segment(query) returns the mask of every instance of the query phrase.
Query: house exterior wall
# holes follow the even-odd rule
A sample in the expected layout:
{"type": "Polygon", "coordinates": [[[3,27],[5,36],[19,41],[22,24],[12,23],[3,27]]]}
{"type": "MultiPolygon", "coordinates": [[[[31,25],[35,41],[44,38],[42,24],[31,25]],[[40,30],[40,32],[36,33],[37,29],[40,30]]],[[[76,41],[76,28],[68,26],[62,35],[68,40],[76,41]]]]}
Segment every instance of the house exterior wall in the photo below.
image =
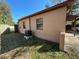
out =
{"type": "Polygon", "coordinates": [[[26,19],[25,19],[19,22],[19,32],[21,33],[25,33],[26,30],[29,30],[29,18],[28,18],[26,19]],[[25,26],[26,25],[24,30],[23,26],[23,22],[25,22],[25,26]]]}
{"type": "MultiPolygon", "coordinates": [[[[33,31],[34,35],[40,38],[51,41],[55,42],[59,42],[60,31],[61,32],[65,32],[65,28],[66,18],[66,7],[62,7],[57,9],[44,13],[34,16],[30,17],[31,23],[31,30],[33,31]],[[37,30],[36,27],[36,19],[38,19],[39,18],[43,18],[43,30],[37,30]]],[[[22,26],[22,22],[25,21],[26,21],[27,24],[26,25],[29,29],[28,25],[29,21],[30,20],[26,19],[21,21],[20,20],[19,25],[22,26]]],[[[21,28],[20,32],[22,32],[23,33],[25,29],[21,28]]]]}
{"type": "Polygon", "coordinates": [[[65,31],[65,27],[66,13],[66,8],[64,7],[65,8],[60,8],[56,10],[55,10],[45,13],[32,17],[31,18],[31,27],[32,31],[34,31],[35,36],[36,36],[40,38],[45,39],[50,41],[59,42],[59,38],[60,32],[64,32],[65,31]],[[36,27],[36,19],[38,19],[39,18],[43,18],[43,30],[37,30],[36,27]]]}

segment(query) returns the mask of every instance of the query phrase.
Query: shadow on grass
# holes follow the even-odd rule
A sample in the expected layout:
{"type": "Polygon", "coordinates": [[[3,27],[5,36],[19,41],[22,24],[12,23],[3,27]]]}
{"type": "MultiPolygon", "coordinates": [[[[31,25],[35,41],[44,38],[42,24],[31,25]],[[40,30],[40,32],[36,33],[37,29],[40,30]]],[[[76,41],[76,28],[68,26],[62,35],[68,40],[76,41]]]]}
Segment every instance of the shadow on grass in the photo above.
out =
{"type": "Polygon", "coordinates": [[[41,44],[42,47],[38,49],[39,54],[40,53],[47,52],[52,51],[50,52],[59,51],[59,44],[54,42],[52,42],[42,39],[35,37],[33,37],[33,38],[26,41],[26,46],[40,46],[41,44]]]}
{"type": "Polygon", "coordinates": [[[10,33],[10,28],[7,28],[1,35],[7,34],[10,33]]]}
{"type": "Polygon", "coordinates": [[[5,34],[1,35],[1,47],[0,54],[2,54],[14,49],[18,47],[23,46],[22,44],[25,39],[24,39],[22,34],[12,33],[8,34],[5,34]]]}
{"type": "Polygon", "coordinates": [[[27,40],[25,39],[23,34],[17,33],[9,33],[11,34],[6,34],[1,36],[1,49],[0,54],[2,54],[10,51],[16,48],[21,47],[23,47],[21,49],[16,52],[15,53],[13,57],[20,51],[25,47],[37,46],[42,45],[42,47],[38,49],[38,52],[41,53],[50,51],[54,52],[52,51],[59,51],[59,47],[58,49],[59,45],[56,43],[52,42],[40,39],[33,36],[31,39],[27,40]]]}
{"type": "Polygon", "coordinates": [[[57,43],[51,42],[48,44],[46,44],[41,47],[38,51],[40,53],[47,52],[51,51],[52,52],[56,52],[54,51],[58,52],[59,50],[59,45],[57,43]]]}

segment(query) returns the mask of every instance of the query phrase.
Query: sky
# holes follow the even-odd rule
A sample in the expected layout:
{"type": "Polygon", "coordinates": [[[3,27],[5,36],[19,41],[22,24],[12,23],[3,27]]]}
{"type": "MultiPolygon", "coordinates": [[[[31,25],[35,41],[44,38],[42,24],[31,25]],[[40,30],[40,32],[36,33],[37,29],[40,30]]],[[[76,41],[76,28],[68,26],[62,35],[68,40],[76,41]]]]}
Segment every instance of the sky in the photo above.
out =
{"type": "Polygon", "coordinates": [[[39,11],[45,9],[45,5],[48,4],[50,6],[55,5],[57,1],[58,0],[52,0],[52,2],[49,0],[6,0],[6,3],[10,6],[11,12],[12,17],[14,22],[15,22],[19,21],[17,20],[25,16],[27,16],[34,13],[39,11]]]}

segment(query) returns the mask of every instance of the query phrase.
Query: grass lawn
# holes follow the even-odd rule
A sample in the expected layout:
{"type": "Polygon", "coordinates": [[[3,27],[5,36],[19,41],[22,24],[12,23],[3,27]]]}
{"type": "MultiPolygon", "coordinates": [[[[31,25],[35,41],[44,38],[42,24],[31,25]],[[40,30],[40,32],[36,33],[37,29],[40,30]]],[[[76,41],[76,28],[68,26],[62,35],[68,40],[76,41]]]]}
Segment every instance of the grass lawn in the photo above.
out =
{"type": "Polygon", "coordinates": [[[1,52],[0,59],[71,59],[68,54],[64,53],[66,52],[59,51],[59,45],[56,43],[43,40],[39,39],[35,37],[33,37],[33,38],[28,40],[24,39],[22,34],[16,33],[12,33],[10,34],[6,34],[1,36],[1,52]]]}

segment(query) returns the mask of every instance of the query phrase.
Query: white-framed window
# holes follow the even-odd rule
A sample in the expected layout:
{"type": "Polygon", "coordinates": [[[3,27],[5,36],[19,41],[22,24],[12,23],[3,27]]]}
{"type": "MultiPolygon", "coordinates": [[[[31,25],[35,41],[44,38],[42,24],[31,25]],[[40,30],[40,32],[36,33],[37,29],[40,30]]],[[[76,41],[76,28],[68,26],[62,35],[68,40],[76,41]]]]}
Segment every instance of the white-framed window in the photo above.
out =
{"type": "Polygon", "coordinates": [[[40,18],[36,19],[36,29],[39,30],[43,30],[43,18],[40,18]]]}

